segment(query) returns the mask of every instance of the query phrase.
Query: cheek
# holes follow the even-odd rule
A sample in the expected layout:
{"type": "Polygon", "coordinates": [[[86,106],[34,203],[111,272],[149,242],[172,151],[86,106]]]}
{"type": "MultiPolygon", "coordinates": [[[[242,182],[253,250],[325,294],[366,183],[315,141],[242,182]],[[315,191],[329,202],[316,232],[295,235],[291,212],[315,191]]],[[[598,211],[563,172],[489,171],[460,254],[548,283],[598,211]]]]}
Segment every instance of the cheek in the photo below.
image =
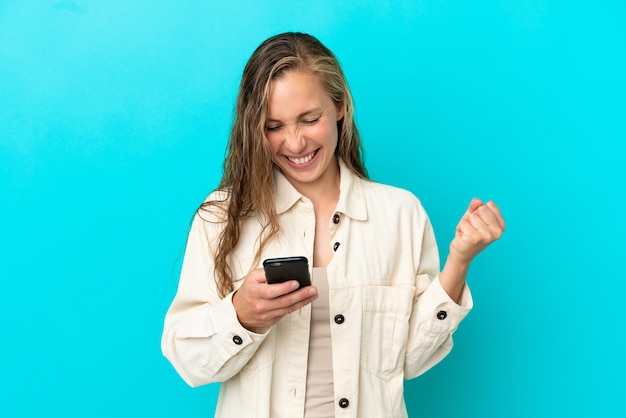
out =
{"type": "Polygon", "coordinates": [[[283,141],[283,138],[277,133],[268,132],[266,135],[268,143],[272,152],[272,153],[276,153],[280,148],[281,145],[283,141]]]}
{"type": "Polygon", "coordinates": [[[319,142],[336,142],[338,136],[337,129],[336,125],[328,124],[321,124],[313,127],[308,132],[309,137],[319,142]]]}

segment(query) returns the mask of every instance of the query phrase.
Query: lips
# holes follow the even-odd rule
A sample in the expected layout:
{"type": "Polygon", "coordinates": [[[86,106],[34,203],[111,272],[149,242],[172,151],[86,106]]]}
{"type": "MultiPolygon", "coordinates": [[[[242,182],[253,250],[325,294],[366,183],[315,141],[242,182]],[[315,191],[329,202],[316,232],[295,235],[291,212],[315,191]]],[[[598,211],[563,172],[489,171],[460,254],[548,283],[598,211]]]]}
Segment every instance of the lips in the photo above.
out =
{"type": "Polygon", "coordinates": [[[296,158],[290,157],[286,157],[292,164],[299,165],[303,165],[311,161],[315,156],[318,150],[315,150],[309,154],[302,157],[296,158]]]}

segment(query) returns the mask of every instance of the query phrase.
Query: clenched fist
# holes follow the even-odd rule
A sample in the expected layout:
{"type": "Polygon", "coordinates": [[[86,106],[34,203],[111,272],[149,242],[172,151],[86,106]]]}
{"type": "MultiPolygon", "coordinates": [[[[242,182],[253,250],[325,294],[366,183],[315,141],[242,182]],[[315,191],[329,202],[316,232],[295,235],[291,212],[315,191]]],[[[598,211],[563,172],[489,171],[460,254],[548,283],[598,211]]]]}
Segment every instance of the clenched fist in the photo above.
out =
{"type": "Polygon", "coordinates": [[[484,204],[480,199],[474,198],[463,216],[457,226],[455,236],[450,245],[450,251],[452,255],[456,257],[459,262],[469,264],[473,258],[494,241],[500,238],[505,229],[505,223],[501,213],[498,207],[494,202],[490,201],[484,204]]]}
{"type": "Polygon", "coordinates": [[[500,238],[506,227],[503,217],[497,205],[491,201],[484,203],[479,198],[473,198],[457,226],[455,236],[450,245],[450,252],[440,278],[441,284],[453,300],[458,301],[465,284],[465,280],[470,263],[478,254],[494,241],[500,238]]]}

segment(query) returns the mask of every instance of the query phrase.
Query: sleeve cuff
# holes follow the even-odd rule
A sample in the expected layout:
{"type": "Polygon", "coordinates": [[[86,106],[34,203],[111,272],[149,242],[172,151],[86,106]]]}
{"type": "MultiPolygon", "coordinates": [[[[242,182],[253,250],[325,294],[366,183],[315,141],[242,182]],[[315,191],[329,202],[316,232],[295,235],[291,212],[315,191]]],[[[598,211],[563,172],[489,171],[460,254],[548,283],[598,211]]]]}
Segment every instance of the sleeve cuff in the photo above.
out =
{"type": "Polygon", "coordinates": [[[255,350],[265,338],[267,336],[267,332],[263,334],[258,334],[250,331],[243,327],[239,321],[232,300],[234,292],[230,292],[219,304],[215,305],[214,317],[215,325],[219,331],[218,334],[222,340],[222,346],[229,355],[233,355],[246,348],[253,348],[255,350]]]}
{"type": "Polygon", "coordinates": [[[417,314],[421,322],[430,325],[426,327],[431,331],[438,333],[453,333],[461,322],[467,315],[473,306],[473,300],[467,284],[465,285],[460,299],[458,304],[454,302],[443,288],[437,276],[418,299],[416,304],[417,314]]]}

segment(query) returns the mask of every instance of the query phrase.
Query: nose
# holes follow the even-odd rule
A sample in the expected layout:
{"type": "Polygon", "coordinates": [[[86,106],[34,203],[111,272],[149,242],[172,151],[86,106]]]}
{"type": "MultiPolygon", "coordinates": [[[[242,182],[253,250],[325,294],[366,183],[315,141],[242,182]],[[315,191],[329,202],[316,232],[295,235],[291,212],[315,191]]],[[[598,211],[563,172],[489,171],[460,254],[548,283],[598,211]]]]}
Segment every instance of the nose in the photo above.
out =
{"type": "Polygon", "coordinates": [[[298,154],[303,151],[306,146],[306,142],[304,137],[300,131],[297,127],[294,127],[285,129],[284,148],[291,153],[298,154]]]}

